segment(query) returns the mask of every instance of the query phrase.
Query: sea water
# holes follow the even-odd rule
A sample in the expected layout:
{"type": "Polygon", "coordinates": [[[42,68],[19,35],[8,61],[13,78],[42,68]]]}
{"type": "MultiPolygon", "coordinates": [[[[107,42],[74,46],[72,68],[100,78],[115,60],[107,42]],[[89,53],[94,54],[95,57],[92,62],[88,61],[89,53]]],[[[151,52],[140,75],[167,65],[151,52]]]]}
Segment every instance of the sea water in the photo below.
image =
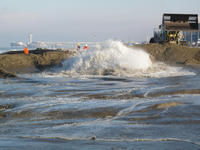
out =
{"type": "MultiPolygon", "coordinates": [[[[11,48],[12,47],[0,47],[0,54],[8,52],[11,48]]],[[[15,48],[14,50],[16,50],[15,48]]]]}
{"type": "Polygon", "coordinates": [[[7,105],[10,107],[2,109],[0,117],[0,148],[5,148],[20,149],[24,148],[33,149],[139,149],[200,149],[200,143],[199,111],[200,105],[199,100],[200,94],[193,90],[200,90],[199,83],[199,68],[180,66],[171,66],[161,62],[153,62],[150,55],[141,49],[128,48],[118,41],[108,41],[106,46],[97,45],[86,51],[80,51],[74,56],[62,62],[62,67],[52,68],[39,73],[25,74],[18,74],[17,78],[0,79],[0,105],[7,105]],[[178,103],[181,105],[157,109],[152,106],[171,102],[178,103]],[[156,93],[156,97],[151,95],[156,93]]]}

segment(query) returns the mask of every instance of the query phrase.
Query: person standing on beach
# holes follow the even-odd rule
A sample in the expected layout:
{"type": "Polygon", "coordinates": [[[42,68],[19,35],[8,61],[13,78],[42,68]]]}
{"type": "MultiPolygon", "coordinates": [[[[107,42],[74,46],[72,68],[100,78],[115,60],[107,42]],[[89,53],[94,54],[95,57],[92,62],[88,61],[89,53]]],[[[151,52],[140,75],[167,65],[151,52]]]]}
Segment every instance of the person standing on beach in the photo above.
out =
{"type": "Polygon", "coordinates": [[[24,52],[25,54],[29,54],[29,51],[27,47],[25,45],[24,52]]]}
{"type": "Polygon", "coordinates": [[[80,44],[78,42],[77,46],[77,50],[80,50],[80,44]]]}
{"type": "Polygon", "coordinates": [[[87,43],[84,48],[86,50],[90,49],[89,48],[87,45],[87,43]]]}

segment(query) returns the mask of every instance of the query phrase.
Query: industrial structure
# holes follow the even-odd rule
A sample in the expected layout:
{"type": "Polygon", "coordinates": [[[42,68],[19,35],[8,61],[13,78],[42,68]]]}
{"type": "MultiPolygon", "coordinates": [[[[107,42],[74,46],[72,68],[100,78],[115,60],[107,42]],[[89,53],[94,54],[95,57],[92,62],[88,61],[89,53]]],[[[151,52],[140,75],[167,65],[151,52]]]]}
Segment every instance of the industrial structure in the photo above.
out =
{"type": "Polygon", "coordinates": [[[154,37],[151,38],[150,43],[165,43],[169,42],[170,43],[184,44],[188,43],[186,41],[186,36],[185,36],[183,31],[198,32],[199,32],[198,17],[198,15],[196,14],[163,14],[162,23],[159,27],[158,29],[154,29],[154,37]]]}
{"type": "Polygon", "coordinates": [[[77,43],[78,43],[83,46],[86,44],[93,45],[99,44],[102,45],[106,43],[104,42],[96,42],[96,36],[95,34],[94,41],[95,42],[45,42],[39,41],[33,42],[32,39],[33,36],[30,32],[29,38],[29,42],[27,42],[27,44],[20,42],[22,41],[16,42],[15,41],[10,44],[13,48],[13,46],[16,47],[20,47],[24,46],[22,47],[27,46],[29,48],[59,48],[63,47],[70,48],[75,48],[77,47],[77,43]]]}

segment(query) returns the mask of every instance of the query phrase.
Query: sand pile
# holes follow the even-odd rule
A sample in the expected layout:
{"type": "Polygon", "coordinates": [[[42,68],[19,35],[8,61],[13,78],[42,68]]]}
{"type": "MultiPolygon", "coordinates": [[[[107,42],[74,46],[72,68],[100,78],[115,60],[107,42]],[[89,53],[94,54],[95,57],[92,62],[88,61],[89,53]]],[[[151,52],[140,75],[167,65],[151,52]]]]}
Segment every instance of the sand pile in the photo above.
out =
{"type": "Polygon", "coordinates": [[[68,51],[43,51],[42,53],[38,53],[35,49],[35,53],[33,50],[30,54],[19,53],[5,54],[1,54],[0,57],[0,77],[16,77],[15,73],[31,72],[43,70],[48,68],[53,67],[60,64],[60,62],[67,58],[69,58],[72,54],[72,52],[68,51]]]}
{"type": "Polygon", "coordinates": [[[187,65],[198,64],[200,64],[200,48],[192,48],[187,46],[175,44],[158,44],[152,43],[150,44],[144,44],[135,46],[133,47],[138,47],[143,49],[149,53],[155,61],[159,61],[169,63],[179,63],[187,65]]]}

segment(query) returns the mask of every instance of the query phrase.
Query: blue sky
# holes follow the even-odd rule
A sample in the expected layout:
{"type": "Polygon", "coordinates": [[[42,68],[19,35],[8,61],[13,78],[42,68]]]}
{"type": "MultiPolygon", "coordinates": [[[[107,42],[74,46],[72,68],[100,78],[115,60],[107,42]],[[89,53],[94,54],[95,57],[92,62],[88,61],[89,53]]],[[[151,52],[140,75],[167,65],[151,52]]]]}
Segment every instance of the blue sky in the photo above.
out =
{"type": "Polygon", "coordinates": [[[33,41],[40,41],[49,42],[54,41],[65,42],[81,42],[94,41],[94,35],[96,35],[96,41],[102,42],[112,38],[116,38],[119,40],[139,42],[147,39],[147,35],[152,36],[153,34],[153,29],[158,27],[162,20],[163,13],[187,13],[200,15],[200,0],[170,0],[166,1],[158,0],[153,0],[149,1],[145,0],[47,0],[0,0],[0,47],[9,46],[12,41],[21,41],[25,43],[29,42],[29,37],[30,31],[33,35],[33,41]]]}

